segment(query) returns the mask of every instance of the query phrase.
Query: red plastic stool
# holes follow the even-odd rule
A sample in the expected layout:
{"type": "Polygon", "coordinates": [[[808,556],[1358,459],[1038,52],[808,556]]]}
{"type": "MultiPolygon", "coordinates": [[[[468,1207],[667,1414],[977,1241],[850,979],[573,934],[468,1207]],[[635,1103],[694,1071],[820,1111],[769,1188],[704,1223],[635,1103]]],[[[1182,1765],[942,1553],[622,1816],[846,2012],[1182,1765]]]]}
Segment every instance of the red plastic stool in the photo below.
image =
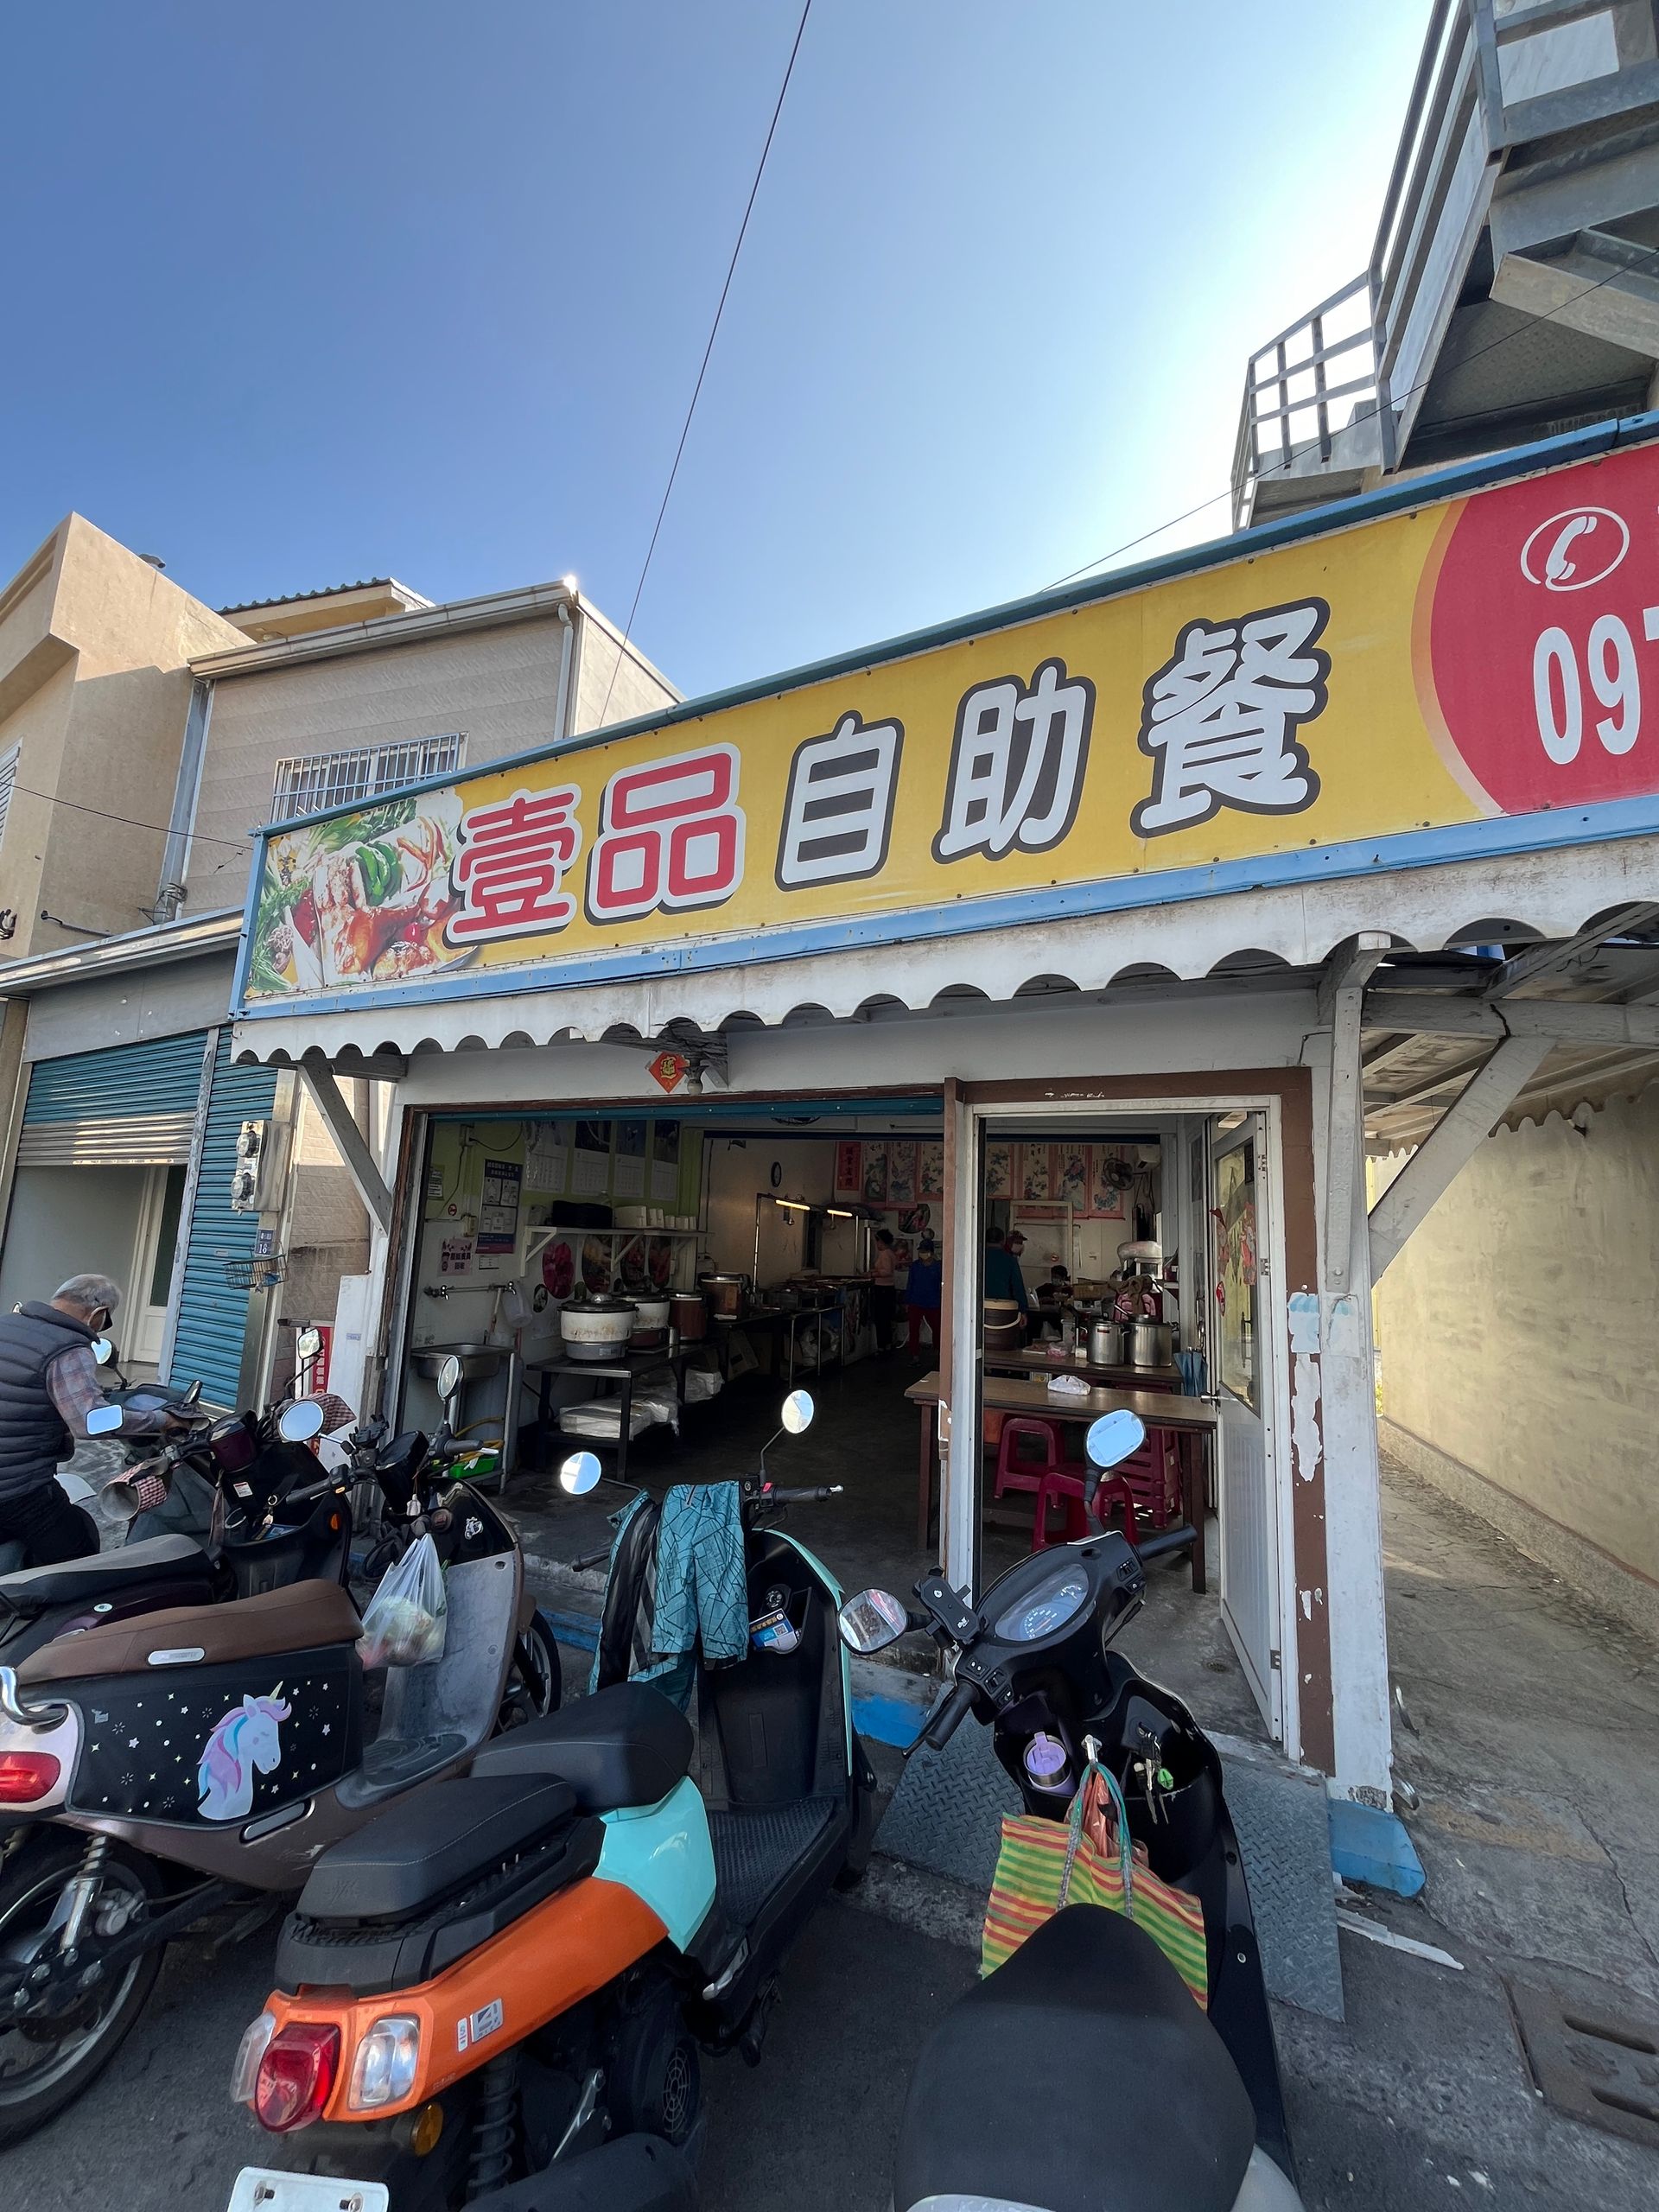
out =
{"type": "Polygon", "coordinates": [[[998,1446],[994,1499],[1001,1499],[1007,1491],[1038,1491],[1048,1473],[1058,1471],[1065,1464],[1062,1441],[1056,1425],[1037,1418],[1014,1415],[1005,1421],[998,1446]],[[1023,1439],[1037,1446],[1037,1451],[1021,1453],[1020,1446],[1023,1439]]]}
{"type": "Polygon", "coordinates": [[[1123,1532],[1133,1548],[1139,1548],[1140,1525],[1134,1491],[1116,1473],[1103,1476],[1096,1490],[1093,1510],[1095,1527],[1091,1527],[1083,1478],[1055,1469],[1046,1474],[1038,1488],[1033,1522],[1033,1552],[1048,1548],[1048,1510],[1051,1501],[1063,1505],[1065,1521],[1060,1541],[1078,1541],[1109,1526],[1111,1512],[1121,1508],[1123,1517],[1123,1532]]]}

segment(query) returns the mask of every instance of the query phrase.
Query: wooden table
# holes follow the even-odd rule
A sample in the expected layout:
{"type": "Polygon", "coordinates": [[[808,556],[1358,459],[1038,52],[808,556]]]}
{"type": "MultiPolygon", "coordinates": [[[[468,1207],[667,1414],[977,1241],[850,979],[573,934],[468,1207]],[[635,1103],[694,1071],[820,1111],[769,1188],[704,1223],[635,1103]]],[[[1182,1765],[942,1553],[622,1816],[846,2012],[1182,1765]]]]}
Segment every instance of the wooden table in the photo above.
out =
{"type": "MultiPolygon", "coordinates": [[[[1154,1390],[1090,1387],[1085,1395],[1050,1393],[1045,1381],[1033,1376],[986,1375],[982,1382],[982,1409],[1037,1416],[1068,1423],[1090,1425],[1105,1414],[1125,1410],[1138,1416],[1148,1430],[1161,1429],[1205,1437],[1213,1455],[1219,1438],[1219,1408],[1204,1400],[1154,1390]]],[[[940,1374],[935,1370],[912,1384],[904,1395],[921,1409],[918,1474],[918,1547],[925,1551],[931,1522],[937,1457],[937,1408],[944,1395],[940,1374]]],[[[1204,1515],[1199,1513],[1191,1550],[1192,1588],[1200,1593],[1207,1588],[1204,1549],[1204,1515]]]]}
{"type": "Polygon", "coordinates": [[[1173,1365],[1150,1369],[1133,1367],[1126,1364],[1100,1365],[1078,1354],[1062,1358],[1051,1357],[1042,1347],[1000,1351],[988,1348],[983,1354],[983,1368],[988,1374],[1033,1376],[1067,1372],[1111,1388],[1128,1389],[1156,1387],[1173,1391],[1179,1389],[1180,1373],[1173,1365]]]}

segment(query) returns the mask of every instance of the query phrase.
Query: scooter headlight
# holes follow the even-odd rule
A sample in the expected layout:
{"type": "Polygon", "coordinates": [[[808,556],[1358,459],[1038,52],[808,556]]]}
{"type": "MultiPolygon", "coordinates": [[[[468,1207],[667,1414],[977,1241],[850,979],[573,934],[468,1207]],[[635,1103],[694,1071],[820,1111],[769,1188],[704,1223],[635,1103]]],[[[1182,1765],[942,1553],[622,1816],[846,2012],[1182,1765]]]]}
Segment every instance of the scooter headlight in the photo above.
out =
{"type": "Polygon", "coordinates": [[[354,2062],[348,2101],[353,2110],[373,2110],[400,2102],[410,2094],[416,2082],[420,2059],[420,2021],[413,2016],[392,2015],[377,2020],[360,2042],[354,2062]]]}

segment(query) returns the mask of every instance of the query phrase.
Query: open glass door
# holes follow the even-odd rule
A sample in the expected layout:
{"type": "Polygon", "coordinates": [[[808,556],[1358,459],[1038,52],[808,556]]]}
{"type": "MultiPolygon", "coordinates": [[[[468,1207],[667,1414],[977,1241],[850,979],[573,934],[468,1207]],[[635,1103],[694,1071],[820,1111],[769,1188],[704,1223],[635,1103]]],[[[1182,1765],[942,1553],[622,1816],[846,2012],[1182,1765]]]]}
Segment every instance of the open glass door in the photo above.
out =
{"type": "Polygon", "coordinates": [[[1271,1430],[1273,1401],[1268,1326],[1271,1302],[1261,1294],[1261,1255],[1265,1253],[1266,1151],[1265,1116],[1252,1111],[1228,1128],[1231,1115],[1213,1127],[1210,1144],[1210,1239],[1214,1389],[1220,1406],[1219,1452],[1220,1594],[1223,1618],[1254,1694],[1276,1740],[1283,1736],[1282,1679],[1280,1669],[1276,1482],[1271,1430]]]}

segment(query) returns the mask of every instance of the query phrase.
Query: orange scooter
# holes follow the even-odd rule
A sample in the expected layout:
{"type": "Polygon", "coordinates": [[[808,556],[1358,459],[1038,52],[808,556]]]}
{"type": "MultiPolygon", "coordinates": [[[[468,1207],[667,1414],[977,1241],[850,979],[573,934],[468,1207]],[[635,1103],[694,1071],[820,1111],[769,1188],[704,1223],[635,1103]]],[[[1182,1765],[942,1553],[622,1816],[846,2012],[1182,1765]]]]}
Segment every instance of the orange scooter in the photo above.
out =
{"type": "MultiPolygon", "coordinates": [[[[365,2212],[442,2212],[615,2133],[640,2132],[694,2151],[700,2134],[699,2046],[758,2058],[785,1949],[832,1885],[861,1874],[874,1832],[874,1774],[855,1733],[835,1580],[801,1545],[765,1523],[782,1506],[831,1491],[776,1490],[762,1473],[695,1494],[743,1535],[750,1637],[741,1661],[695,1672],[696,1724],[649,1683],[620,1680],[480,1751],[467,1778],[435,1783],[321,1856],[282,1936],[276,1991],[243,2041],[232,2090],[288,2152],[288,2170],[245,2169],[232,2211],[294,2212],[319,2202],[316,2177],[334,2177],[365,2212]]],[[[658,1508],[643,1497],[630,1508],[614,1548],[600,1651],[627,1651],[643,1555],[654,1547],[658,1508]]],[[[564,1486],[579,1494],[599,1480],[598,1460],[582,1453],[566,1464],[564,1486]]],[[[798,1433],[811,1419],[811,1400],[798,1391],[785,1403],[785,1427],[798,1433]]]]}

